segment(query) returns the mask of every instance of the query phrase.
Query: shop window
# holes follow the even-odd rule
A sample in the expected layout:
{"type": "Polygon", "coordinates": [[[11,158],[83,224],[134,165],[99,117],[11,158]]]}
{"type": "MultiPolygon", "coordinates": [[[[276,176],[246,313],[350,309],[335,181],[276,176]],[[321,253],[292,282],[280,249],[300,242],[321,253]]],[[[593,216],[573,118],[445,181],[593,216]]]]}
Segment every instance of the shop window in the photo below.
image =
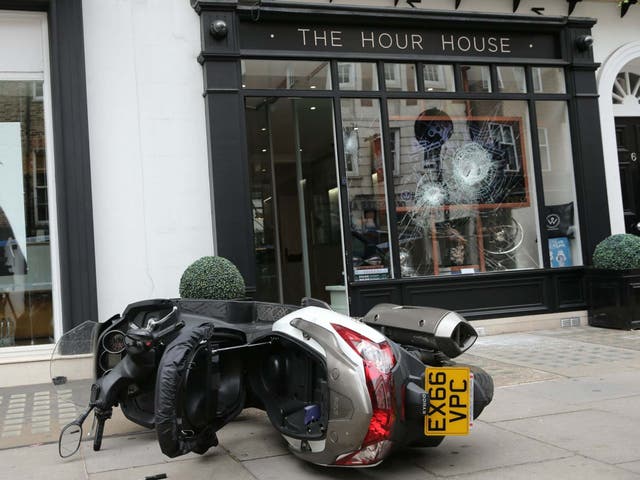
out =
{"type": "Polygon", "coordinates": [[[464,65],[460,67],[462,75],[462,84],[464,92],[483,93],[489,93],[492,91],[491,84],[491,78],[490,69],[488,66],[480,65],[464,65]]]}
{"type": "Polygon", "coordinates": [[[497,74],[498,91],[504,93],[527,93],[524,67],[518,66],[498,66],[496,70],[497,74]]]}
{"type": "Polygon", "coordinates": [[[388,100],[389,126],[401,132],[400,144],[410,146],[403,149],[400,155],[400,175],[394,177],[395,207],[402,276],[449,275],[536,268],[543,266],[539,239],[528,107],[524,101],[492,101],[420,100],[416,106],[408,106],[400,100],[388,100]]]}
{"type": "Polygon", "coordinates": [[[543,228],[546,234],[549,247],[550,264],[551,268],[582,265],[582,257],[576,197],[570,129],[567,103],[563,101],[537,101],[536,106],[536,113],[538,124],[538,134],[544,196],[544,223],[543,228]]]}
{"type": "Polygon", "coordinates": [[[297,61],[275,60],[242,60],[241,64],[242,74],[242,87],[249,89],[276,89],[325,90],[331,89],[331,81],[329,61],[297,61]]]}
{"type": "Polygon", "coordinates": [[[414,64],[409,64],[387,63],[384,67],[385,86],[388,91],[402,91],[413,92],[417,91],[416,72],[414,64]]]}
{"type": "Polygon", "coordinates": [[[562,94],[566,92],[564,72],[562,68],[550,67],[533,67],[532,70],[533,83],[534,93],[541,93],[562,94]]]}
{"type": "MultiPolygon", "coordinates": [[[[352,249],[352,260],[355,280],[370,280],[391,278],[389,226],[385,180],[386,176],[381,124],[380,103],[379,99],[373,99],[371,107],[363,107],[359,99],[344,99],[340,101],[342,122],[356,137],[358,170],[357,175],[353,169],[347,178],[348,212],[352,249]]],[[[345,161],[347,160],[346,145],[345,143],[345,161]]],[[[351,150],[350,155],[355,154],[351,150]]]]}
{"type": "Polygon", "coordinates": [[[51,255],[47,185],[50,177],[47,166],[45,126],[45,109],[43,99],[43,81],[30,81],[0,81],[0,188],[0,346],[27,345],[52,342],[54,334],[52,298],[51,255]]]}
{"type": "Polygon", "coordinates": [[[372,62],[338,62],[337,66],[338,72],[338,86],[340,90],[367,91],[376,91],[379,89],[377,69],[377,65],[372,62]]]}
{"type": "Polygon", "coordinates": [[[452,65],[445,65],[427,64],[423,66],[424,89],[428,92],[454,92],[455,90],[454,70],[452,65]]]}

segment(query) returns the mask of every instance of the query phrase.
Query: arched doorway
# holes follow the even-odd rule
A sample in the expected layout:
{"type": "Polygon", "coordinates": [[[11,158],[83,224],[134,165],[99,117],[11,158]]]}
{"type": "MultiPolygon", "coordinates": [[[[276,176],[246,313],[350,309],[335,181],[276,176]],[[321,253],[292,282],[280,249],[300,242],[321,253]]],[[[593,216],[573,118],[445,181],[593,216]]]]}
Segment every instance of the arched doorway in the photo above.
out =
{"type": "Polygon", "coordinates": [[[603,66],[599,79],[600,109],[602,126],[603,146],[611,227],[612,233],[629,233],[640,234],[640,145],[640,40],[621,47],[609,57],[603,66]]]}
{"type": "Polygon", "coordinates": [[[640,235],[640,103],[640,57],[626,64],[616,78],[613,89],[612,96],[615,119],[617,149],[625,227],[625,232],[640,235]]]}

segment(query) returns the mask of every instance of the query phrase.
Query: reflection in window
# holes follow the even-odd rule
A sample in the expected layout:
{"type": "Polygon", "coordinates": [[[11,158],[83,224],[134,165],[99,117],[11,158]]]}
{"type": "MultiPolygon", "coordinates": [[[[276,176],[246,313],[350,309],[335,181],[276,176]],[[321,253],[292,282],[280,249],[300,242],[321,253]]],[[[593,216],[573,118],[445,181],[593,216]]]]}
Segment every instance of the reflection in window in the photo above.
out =
{"type": "Polygon", "coordinates": [[[498,91],[505,93],[526,93],[527,89],[526,88],[525,71],[524,67],[518,66],[498,66],[496,70],[497,74],[498,91]]]}
{"type": "Polygon", "coordinates": [[[283,89],[326,90],[331,88],[329,63],[325,61],[299,61],[277,60],[242,60],[241,64],[242,72],[242,87],[252,89],[283,89]]]}
{"type": "Polygon", "coordinates": [[[534,93],[556,93],[561,94],[566,92],[564,73],[563,68],[551,67],[533,67],[532,70],[534,93]]]}
{"type": "Polygon", "coordinates": [[[338,62],[337,66],[338,70],[339,90],[368,91],[377,91],[379,88],[378,84],[377,65],[372,62],[338,62]]]}
{"type": "Polygon", "coordinates": [[[527,103],[518,101],[489,101],[421,100],[413,107],[402,100],[388,100],[390,128],[400,130],[403,148],[400,154],[399,175],[394,175],[395,203],[402,276],[448,275],[531,268],[542,266],[538,239],[534,176],[530,174],[533,170],[527,103]]]}
{"type": "Polygon", "coordinates": [[[347,169],[348,214],[350,219],[353,267],[355,280],[373,280],[390,278],[390,249],[385,178],[384,152],[380,119],[380,105],[377,99],[371,100],[371,106],[366,106],[358,99],[341,99],[341,110],[343,126],[353,137],[353,141],[344,145],[344,158],[347,163],[351,157],[351,170],[347,169]],[[353,167],[353,154],[357,157],[357,171],[353,167]]]}
{"type": "Polygon", "coordinates": [[[415,64],[410,64],[386,63],[384,66],[384,70],[385,86],[387,90],[394,91],[407,91],[412,92],[417,91],[415,64]]]}
{"type": "Polygon", "coordinates": [[[423,66],[424,88],[426,92],[454,92],[455,90],[454,70],[452,65],[446,65],[426,64],[423,66]]]}
{"type": "Polygon", "coordinates": [[[464,65],[460,67],[462,75],[462,84],[464,92],[475,92],[488,93],[492,91],[491,86],[491,80],[490,69],[488,66],[478,65],[464,65]]]}
{"type": "Polygon", "coordinates": [[[2,154],[0,161],[0,346],[46,343],[53,341],[53,315],[51,285],[51,259],[49,233],[49,217],[47,187],[47,170],[44,116],[43,81],[0,81],[0,147],[2,154]]]}
{"type": "Polygon", "coordinates": [[[582,265],[582,257],[579,225],[578,220],[571,140],[567,103],[563,101],[537,101],[536,107],[544,196],[544,230],[548,239],[551,268],[582,265]]]}

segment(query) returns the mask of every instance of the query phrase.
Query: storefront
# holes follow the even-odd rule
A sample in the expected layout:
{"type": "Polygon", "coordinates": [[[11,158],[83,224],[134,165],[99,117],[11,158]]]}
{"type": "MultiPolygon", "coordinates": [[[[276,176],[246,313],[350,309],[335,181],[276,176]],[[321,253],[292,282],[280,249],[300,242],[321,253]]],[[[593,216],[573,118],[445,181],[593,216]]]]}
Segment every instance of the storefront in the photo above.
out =
{"type": "Polygon", "coordinates": [[[244,274],[250,297],[296,303],[305,295],[317,296],[357,315],[379,302],[440,306],[461,311],[469,318],[553,324],[585,317],[589,303],[584,275],[595,245],[608,234],[637,230],[640,97],[640,4],[618,5],[617,0],[549,1],[471,0],[392,0],[166,1],[0,0],[0,139],[2,143],[0,186],[0,356],[44,359],[58,335],[83,321],[105,319],[141,298],[177,297],[180,275],[199,256],[218,254],[232,259],[244,274]]]}
{"type": "Polygon", "coordinates": [[[347,286],[351,314],[360,314],[379,302],[439,306],[463,311],[470,319],[585,309],[584,265],[597,243],[609,233],[607,202],[594,63],[589,39],[593,20],[364,8],[330,5],[222,5],[218,2],[196,2],[203,30],[202,62],[205,74],[213,179],[213,193],[219,254],[232,258],[240,267],[258,299],[292,302],[305,295],[328,299],[347,286]]]}

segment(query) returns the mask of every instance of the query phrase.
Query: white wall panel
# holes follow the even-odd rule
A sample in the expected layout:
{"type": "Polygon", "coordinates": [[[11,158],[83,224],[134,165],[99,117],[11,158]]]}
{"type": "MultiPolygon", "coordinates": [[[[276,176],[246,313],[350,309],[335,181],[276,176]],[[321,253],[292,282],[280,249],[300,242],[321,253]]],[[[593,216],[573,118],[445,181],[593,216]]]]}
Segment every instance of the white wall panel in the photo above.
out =
{"type": "Polygon", "coordinates": [[[83,2],[88,103],[99,312],[101,319],[122,310],[127,303],[147,298],[177,296],[180,276],[187,265],[200,256],[213,254],[211,212],[202,71],[196,59],[201,49],[199,17],[185,0],[89,0],[83,2]]]}

